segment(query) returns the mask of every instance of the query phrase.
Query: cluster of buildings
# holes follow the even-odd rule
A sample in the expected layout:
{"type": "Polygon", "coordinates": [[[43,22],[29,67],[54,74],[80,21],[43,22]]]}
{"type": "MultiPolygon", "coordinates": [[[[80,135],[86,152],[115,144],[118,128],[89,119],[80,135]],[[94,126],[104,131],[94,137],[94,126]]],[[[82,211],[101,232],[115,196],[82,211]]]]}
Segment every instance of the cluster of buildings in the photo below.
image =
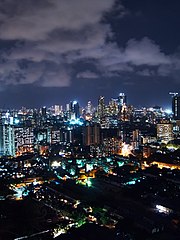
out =
{"type": "Polygon", "coordinates": [[[25,153],[37,153],[46,155],[54,150],[57,154],[63,154],[72,154],[83,155],[85,151],[91,156],[106,156],[114,154],[121,154],[125,149],[123,144],[128,144],[133,151],[140,150],[142,146],[152,143],[166,143],[179,138],[180,126],[180,98],[177,94],[173,95],[172,102],[172,113],[157,106],[152,108],[136,108],[131,105],[127,104],[127,96],[121,92],[117,98],[111,98],[108,104],[105,102],[105,98],[102,96],[99,97],[97,107],[94,107],[90,100],[86,107],[82,108],[77,101],[72,101],[64,107],[57,105],[49,108],[43,107],[39,109],[29,109],[23,108],[19,110],[0,110],[0,156],[19,156],[25,153]]]}
{"type": "MultiPolygon", "coordinates": [[[[121,92],[117,98],[113,98],[107,103],[103,95],[99,97],[95,108],[90,100],[83,109],[77,101],[72,101],[64,107],[57,105],[49,108],[43,107],[39,109],[0,110],[0,173],[1,184],[5,191],[0,195],[0,200],[7,200],[11,202],[15,200],[34,201],[48,210],[53,210],[52,215],[46,214],[45,218],[47,223],[42,229],[42,234],[46,228],[49,235],[53,228],[53,233],[55,237],[67,232],[73,227],[79,227],[88,222],[93,222],[101,226],[118,229],[118,224],[123,224],[120,228],[123,236],[129,234],[130,239],[148,239],[137,235],[148,236],[161,233],[165,228],[171,237],[172,231],[168,227],[173,221],[174,227],[179,226],[180,221],[179,208],[180,190],[179,186],[180,182],[180,159],[179,155],[180,147],[180,96],[173,94],[172,101],[172,111],[163,110],[159,105],[151,108],[136,108],[127,103],[127,96],[121,92]],[[128,228],[124,227],[123,223],[130,220],[134,224],[128,228]],[[97,211],[95,206],[102,202],[103,208],[99,207],[97,211]],[[85,207],[87,201],[90,207],[85,207]],[[138,238],[133,238],[135,233],[138,238]],[[80,210],[82,214],[78,215],[80,210]]],[[[7,218],[8,214],[4,213],[0,215],[7,218]]],[[[23,235],[20,230],[18,235],[23,235]]]]}

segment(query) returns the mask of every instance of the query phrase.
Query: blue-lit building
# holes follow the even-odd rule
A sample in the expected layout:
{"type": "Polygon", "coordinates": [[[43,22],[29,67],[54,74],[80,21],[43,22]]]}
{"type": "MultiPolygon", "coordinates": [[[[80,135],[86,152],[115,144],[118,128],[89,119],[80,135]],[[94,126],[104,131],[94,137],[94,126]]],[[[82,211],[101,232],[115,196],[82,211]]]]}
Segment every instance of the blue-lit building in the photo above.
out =
{"type": "Polygon", "coordinates": [[[72,103],[71,101],[69,107],[70,105],[70,110],[69,108],[71,115],[71,119],[76,119],[80,117],[79,103],[77,101],[73,101],[72,103]]]}
{"type": "Polygon", "coordinates": [[[118,103],[119,107],[121,107],[125,104],[127,104],[127,98],[125,94],[123,93],[119,93],[118,99],[118,103]]]}
{"type": "Polygon", "coordinates": [[[4,124],[0,125],[0,156],[15,156],[15,145],[14,130],[14,126],[9,124],[4,124]]]}

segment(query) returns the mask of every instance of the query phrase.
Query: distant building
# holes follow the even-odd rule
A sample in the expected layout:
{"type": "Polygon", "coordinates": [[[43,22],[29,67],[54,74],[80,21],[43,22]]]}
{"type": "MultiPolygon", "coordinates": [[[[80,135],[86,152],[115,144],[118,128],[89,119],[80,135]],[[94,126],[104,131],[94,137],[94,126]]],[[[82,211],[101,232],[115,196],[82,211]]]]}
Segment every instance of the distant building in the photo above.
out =
{"type": "Polygon", "coordinates": [[[98,114],[99,119],[100,118],[104,117],[105,113],[105,101],[104,96],[100,96],[98,100],[98,108],[97,110],[98,114]]]}
{"type": "Polygon", "coordinates": [[[56,144],[60,143],[61,139],[61,133],[60,129],[52,129],[51,134],[51,144],[56,144]]]}
{"type": "Polygon", "coordinates": [[[162,124],[157,124],[157,140],[161,141],[163,143],[167,143],[172,140],[173,140],[173,125],[169,123],[160,123],[162,124]]]}
{"type": "Polygon", "coordinates": [[[90,102],[89,100],[86,108],[86,113],[91,115],[93,112],[93,108],[91,100],[90,102]]]}
{"type": "Polygon", "coordinates": [[[15,145],[14,130],[14,126],[9,124],[2,124],[4,125],[0,125],[0,156],[15,156],[15,145]]]}
{"type": "Polygon", "coordinates": [[[121,107],[120,117],[121,121],[130,121],[132,117],[133,111],[133,107],[132,106],[128,106],[124,103],[121,107]]]}
{"type": "Polygon", "coordinates": [[[45,106],[41,108],[42,117],[44,117],[45,119],[47,112],[47,108],[45,106]]]}
{"type": "Polygon", "coordinates": [[[51,141],[51,130],[48,128],[44,129],[46,128],[42,129],[35,129],[34,132],[34,140],[36,145],[42,145],[46,144],[45,145],[50,143],[51,141]]]}
{"type": "Polygon", "coordinates": [[[55,105],[54,107],[54,111],[56,116],[59,115],[60,115],[60,106],[59,105],[55,105]]]}
{"type": "Polygon", "coordinates": [[[19,128],[15,128],[14,134],[15,140],[15,147],[16,155],[21,155],[22,153],[29,152],[33,152],[34,150],[34,135],[33,128],[25,127],[17,127],[19,128]]]}
{"type": "Polygon", "coordinates": [[[143,158],[149,158],[151,154],[151,150],[152,152],[151,147],[147,146],[143,146],[143,158]]]}
{"type": "Polygon", "coordinates": [[[84,145],[88,146],[93,145],[98,145],[100,142],[100,126],[97,124],[92,124],[94,125],[89,125],[84,127],[83,136],[83,141],[84,145]]]}
{"type": "Polygon", "coordinates": [[[111,98],[110,102],[109,103],[108,110],[108,114],[109,116],[116,115],[117,115],[119,111],[118,108],[118,99],[111,98]]]}
{"type": "Polygon", "coordinates": [[[119,93],[118,100],[118,104],[121,108],[125,103],[126,106],[127,102],[127,96],[123,93],[119,93]]]}
{"type": "Polygon", "coordinates": [[[132,143],[131,143],[134,149],[139,149],[140,143],[141,145],[141,132],[137,129],[133,131],[132,134],[132,143]]]}
{"type": "Polygon", "coordinates": [[[173,116],[175,120],[180,120],[180,96],[176,96],[176,94],[172,99],[172,108],[173,116]]]}
{"type": "Polygon", "coordinates": [[[76,119],[80,117],[80,113],[79,104],[77,101],[72,101],[74,102],[70,102],[69,107],[67,105],[67,109],[70,113],[70,119],[76,119]]]}
{"type": "Polygon", "coordinates": [[[114,154],[120,154],[121,150],[121,145],[122,143],[120,139],[116,138],[105,138],[103,141],[103,154],[104,152],[106,156],[114,154]]]}

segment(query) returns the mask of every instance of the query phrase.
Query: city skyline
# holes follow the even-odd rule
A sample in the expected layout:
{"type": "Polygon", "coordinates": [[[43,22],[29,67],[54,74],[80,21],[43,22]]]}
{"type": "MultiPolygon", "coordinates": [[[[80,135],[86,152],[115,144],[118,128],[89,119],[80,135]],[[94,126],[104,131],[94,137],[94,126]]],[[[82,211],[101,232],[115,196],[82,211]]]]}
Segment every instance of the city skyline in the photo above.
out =
{"type": "Polygon", "coordinates": [[[22,1],[5,0],[1,2],[0,15],[0,60],[0,107],[10,108],[22,106],[37,107],[44,105],[63,104],[71,100],[76,99],[84,105],[89,100],[95,101],[101,94],[108,99],[116,96],[121,92],[125,92],[129,99],[128,103],[137,106],[148,106],[159,105],[166,108],[171,106],[171,99],[168,94],[170,91],[179,93],[180,85],[179,77],[180,67],[179,49],[180,35],[176,28],[179,18],[180,2],[175,0],[171,4],[168,0],[152,1],[109,0],[101,1],[87,1],[77,0],[68,2],[64,0],[60,1],[54,0],[28,0],[26,3],[22,1]]]}
{"type": "Polygon", "coordinates": [[[67,105],[72,104],[75,102],[78,103],[82,110],[88,107],[88,104],[91,103],[94,108],[94,109],[98,109],[98,103],[100,98],[103,97],[105,106],[106,108],[111,102],[112,101],[117,101],[119,96],[122,94],[126,97],[126,100],[125,105],[127,106],[131,106],[136,109],[147,108],[159,108],[165,111],[173,113],[173,100],[174,96],[175,96],[179,97],[179,93],[170,92],[166,95],[168,96],[167,103],[168,104],[159,104],[155,101],[151,104],[145,104],[143,103],[143,99],[141,99],[142,101],[138,103],[140,104],[134,104],[136,103],[132,102],[132,97],[124,93],[119,93],[118,95],[109,97],[102,95],[97,96],[97,98],[87,98],[86,97],[87,101],[81,97],[77,97],[73,99],[72,97],[66,98],[65,98],[60,102],[59,100],[55,101],[45,101],[45,105],[44,102],[37,102],[34,104],[26,105],[22,103],[22,105],[19,105],[15,104],[9,105],[6,103],[0,105],[0,109],[3,110],[24,109],[22,108],[29,109],[40,109],[45,107],[45,108],[49,109],[53,108],[57,106],[62,108],[64,111],[67,107],[67,105]]]}
{"type": "Polygon", "coordinates": [[[99,239],[108,240],[175,240],[180,239],[180,34],[179,28],[180,0],[9,0],[0,0],[0,239],[19,239],[95,240],[99,239]]]}

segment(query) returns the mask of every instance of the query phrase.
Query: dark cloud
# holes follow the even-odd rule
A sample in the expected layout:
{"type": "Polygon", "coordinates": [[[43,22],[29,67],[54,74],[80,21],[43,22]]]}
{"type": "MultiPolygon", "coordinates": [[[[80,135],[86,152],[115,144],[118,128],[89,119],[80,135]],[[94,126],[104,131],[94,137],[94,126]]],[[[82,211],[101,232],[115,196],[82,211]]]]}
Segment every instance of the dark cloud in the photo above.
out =
{"type": "MultiPolygon", "coordinates": [[[[120,23],[127,19],[144,17],[144,13],[142,9],[138,11],[123,6],[121,0],[75,0],[15,0],[2,0],[0,6],[0,41],[7,43],[11,42],[11,47],[2,47],[0,53],[0,76],[1,90],[8,86],[16,85],[14,86],[29,84],[48,88],[53,87],[67,87],[74,86],[78,79],[97,79],[96,84],[99,80],[100,86],[109,86],[109,82],[116,78],[125,86],[130,86],[136,84],[135,78],[142,77],[147,81],[156,77],[160,81],[164,78],[168,77],[172,78],[172,82],[178,83],[179,79],[180,65],[180,57],[175,53],[168,53],[162,49],[160,44],[149,36],[141,34],[141,37],[132,36],[130,35],[124,44],[120,44],[121,35],[123,36],[125,30],[121,29],[120,24],[114,28],[113,23],[116,21],[120,23]],[[106,84],[100,84],[106,80],[106,84]]],[[[126,29],[132,26],[126,25],[126,29]]]]}
{"type": "Polygon", "coordinates": [[[5,85],[14,84],[22,84],[37,83],[45,87],[55,86],[59,87],[64,86],[69,86],[71,81],[71,63],[66,60],[69,54],[85,49],[89,51],[105,44],[106,37],[111,34],[109,26],[101,23],[104,13],[113,8],[114,0],[95,1],[81,0],[72,1],[60,0],[34,0],[20,1],[6,0],[2,2],[0,10],[0,18],[1,22],[0,29],[0,39],[7,40],[16,40],[18,43],[11,51],[2,53],[3,58],[6,60],[2,65],[2,69],[0,77],[1,83],[5,85]],[[17,62],[23,60],[30,60],[25,70],[17,62]],[[20,81],[16,81],[11,77],[15,72],[20,81]]]}
{"type": "Polygon", "coordinates": [[[92,25],[96,24],[102,20],[102,14],[111,9],[114,3],[114,0],[105,0],[101,1],[91,0],[75,0],[77,1],[69,0],[70,1],[62,0],[28,0],[24,1],[20,0],[12,1],[14,0],[5,0],[1,2],[1,10],[0,14],[1,20],[1,30],[0,37],[3,39],[11,39],[15,40],[19,39],[31,41],[43,40],[48,38],[48,37],[54,30],[59,29],[78,30],[83,28],[87,25],[92,25]]]}
{"type": "Polygon", "coordinates": [[[79,72],[76,77],[79,78],[83,78],[94,79],[95,77],[95,79],[99,77],[99,75],[97,73],[87,70],[83,72],[79,72]]]}

